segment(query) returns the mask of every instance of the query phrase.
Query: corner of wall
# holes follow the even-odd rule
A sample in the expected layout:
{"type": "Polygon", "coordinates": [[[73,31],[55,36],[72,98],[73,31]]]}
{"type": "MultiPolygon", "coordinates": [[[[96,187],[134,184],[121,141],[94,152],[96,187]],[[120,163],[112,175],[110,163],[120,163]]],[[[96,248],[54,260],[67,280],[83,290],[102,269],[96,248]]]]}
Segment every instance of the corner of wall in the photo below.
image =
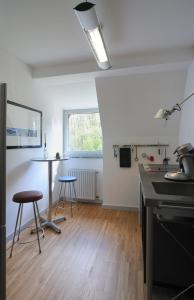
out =
{"type": "MultiPolygon", "coordinates": [[[[190,142],[194,145],[194,137],[193,133],[194,129],[194,96],[187,102],[186,102],[182,108],[181,115],[179,131],[179,144],[182,144],[190,142]]],[[[190,93],[194,91],[194,61],[193,61],[188,70],[185,88],[185,94],[184,92],[185,97],[189,95],[190,93]]]]}

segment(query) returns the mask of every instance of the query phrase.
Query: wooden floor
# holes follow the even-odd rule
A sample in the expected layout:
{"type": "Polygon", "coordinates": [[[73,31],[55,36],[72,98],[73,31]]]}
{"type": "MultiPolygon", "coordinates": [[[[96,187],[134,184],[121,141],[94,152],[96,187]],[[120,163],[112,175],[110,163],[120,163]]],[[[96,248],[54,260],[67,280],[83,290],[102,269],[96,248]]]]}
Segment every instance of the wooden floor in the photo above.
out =
{"type": "MultiPolygon", "coordinates": [[[[143,300],[142,268],[140,244],[140,236],[137,213],[104,209],[99,205],[94,205],[82,204],[79,211],[74,210],[74,216],[71,220],[69,210],[65,214],[68,220],[60,224],[62,231],[59,235],[47,230],[45,239],[41,239],[42,254],[38,255],[37,243],[15,246],[12,259],[7,258],[7,300],[115,300],[143,300]]],[[[31,238],[27,229],[23,234],[23,238],[31,238]]]]}
{"type": "MultiPolygon", "coordinates": [[[[67,221],[59,224],[63,232],[59,235],[47,229],[45,239],[41,239],[42,254],[38,255],[38,250],[37,243],[15,246],[12,259],[7,258],[7,300],[144,300],[144,292],[140,236],[140,230],[138,220],[138,214],[134,212],[118,211],[104,209],[99,205],[94,205],[82,204],[79,211],[75,210],[73,219],[68,209],[65,214],[67,221]]],[[[177,294],[177,291],[166,289],[156,288],[153,300],[168,300],[177,294]]],[[[35,237],[30,235],[28,229],[23,232],[21,238],[24,240],[35,237]]],[[[194,298],[184,297],[179,299],[192,299],[194,298]]],[[[10,243],[6,246],[10,248],[10,243]]],[[[7,250],[8,256],[10,249],[7,250]]]]}

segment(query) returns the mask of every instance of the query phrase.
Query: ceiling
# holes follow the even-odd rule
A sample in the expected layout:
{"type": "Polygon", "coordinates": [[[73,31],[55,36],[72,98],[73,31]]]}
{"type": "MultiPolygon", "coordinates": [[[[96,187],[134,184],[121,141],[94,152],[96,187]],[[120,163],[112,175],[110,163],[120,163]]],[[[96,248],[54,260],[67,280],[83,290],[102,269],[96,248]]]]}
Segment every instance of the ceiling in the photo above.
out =
{"type": "MultiPolygon", "coordinates": [[[[73,11],[73,7],[82,1],[73,0],[0,0],[0,46],[6,49],[27,64],[33,67],[71,62],[85,61],[93,59],[92,54],[76,17],[73,11]]],[[[94,0],[98,17],[103,26],[103,32],[110,57],[154,51],[159,51],[167,49],[191,47],[194,45],[194,0],[188,0],[94,0]]]]}

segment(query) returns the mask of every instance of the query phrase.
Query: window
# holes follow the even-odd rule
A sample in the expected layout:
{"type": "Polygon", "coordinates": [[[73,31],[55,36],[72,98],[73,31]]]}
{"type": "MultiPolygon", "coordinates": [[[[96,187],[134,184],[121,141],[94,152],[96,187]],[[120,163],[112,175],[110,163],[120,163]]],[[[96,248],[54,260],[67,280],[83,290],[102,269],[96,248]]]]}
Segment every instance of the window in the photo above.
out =
{"type": "Polygon", "coordinates": [[[94,109],[89,109],[87,110],[76,110],[64,111],[64,153],[72,157],[102,157],[102,133],[101,129],[100,116],[98,110],[94,109]]]}

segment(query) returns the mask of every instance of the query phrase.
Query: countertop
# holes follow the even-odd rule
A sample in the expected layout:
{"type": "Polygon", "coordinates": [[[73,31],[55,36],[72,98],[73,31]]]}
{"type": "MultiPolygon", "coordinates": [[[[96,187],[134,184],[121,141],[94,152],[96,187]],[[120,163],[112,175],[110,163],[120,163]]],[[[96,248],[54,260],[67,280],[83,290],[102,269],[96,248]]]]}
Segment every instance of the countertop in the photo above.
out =
{"type": "MultiPolygon", "coordinates": [[[[185,205],[194,206],[194,197],[190,196],[182,196],[176,195],[160,194],[156,193],[152,184],[152,182],[169,182],[173,184],[178,182],[177,181],[170,181],[164,178],[165,173],[169,170],[177,170],[177,165],[171,165],[167,166],[167,171],[166,170],[162,171],[146,171],[143,164],[139,164],[139,169],[141,184],[142,191],[144,200],[144,204],[147,206],[157,206],[163,204],[181,205],[185,205]]],[[[194,188],[194,181],[184,182],[179,182],[182,185],[193,184],[193,190],[194,188]]],[[[160,165],[154,165],[159,167],[160,165]]],[[[160,167],[163,168],[163,165],[160,167]]]]}

